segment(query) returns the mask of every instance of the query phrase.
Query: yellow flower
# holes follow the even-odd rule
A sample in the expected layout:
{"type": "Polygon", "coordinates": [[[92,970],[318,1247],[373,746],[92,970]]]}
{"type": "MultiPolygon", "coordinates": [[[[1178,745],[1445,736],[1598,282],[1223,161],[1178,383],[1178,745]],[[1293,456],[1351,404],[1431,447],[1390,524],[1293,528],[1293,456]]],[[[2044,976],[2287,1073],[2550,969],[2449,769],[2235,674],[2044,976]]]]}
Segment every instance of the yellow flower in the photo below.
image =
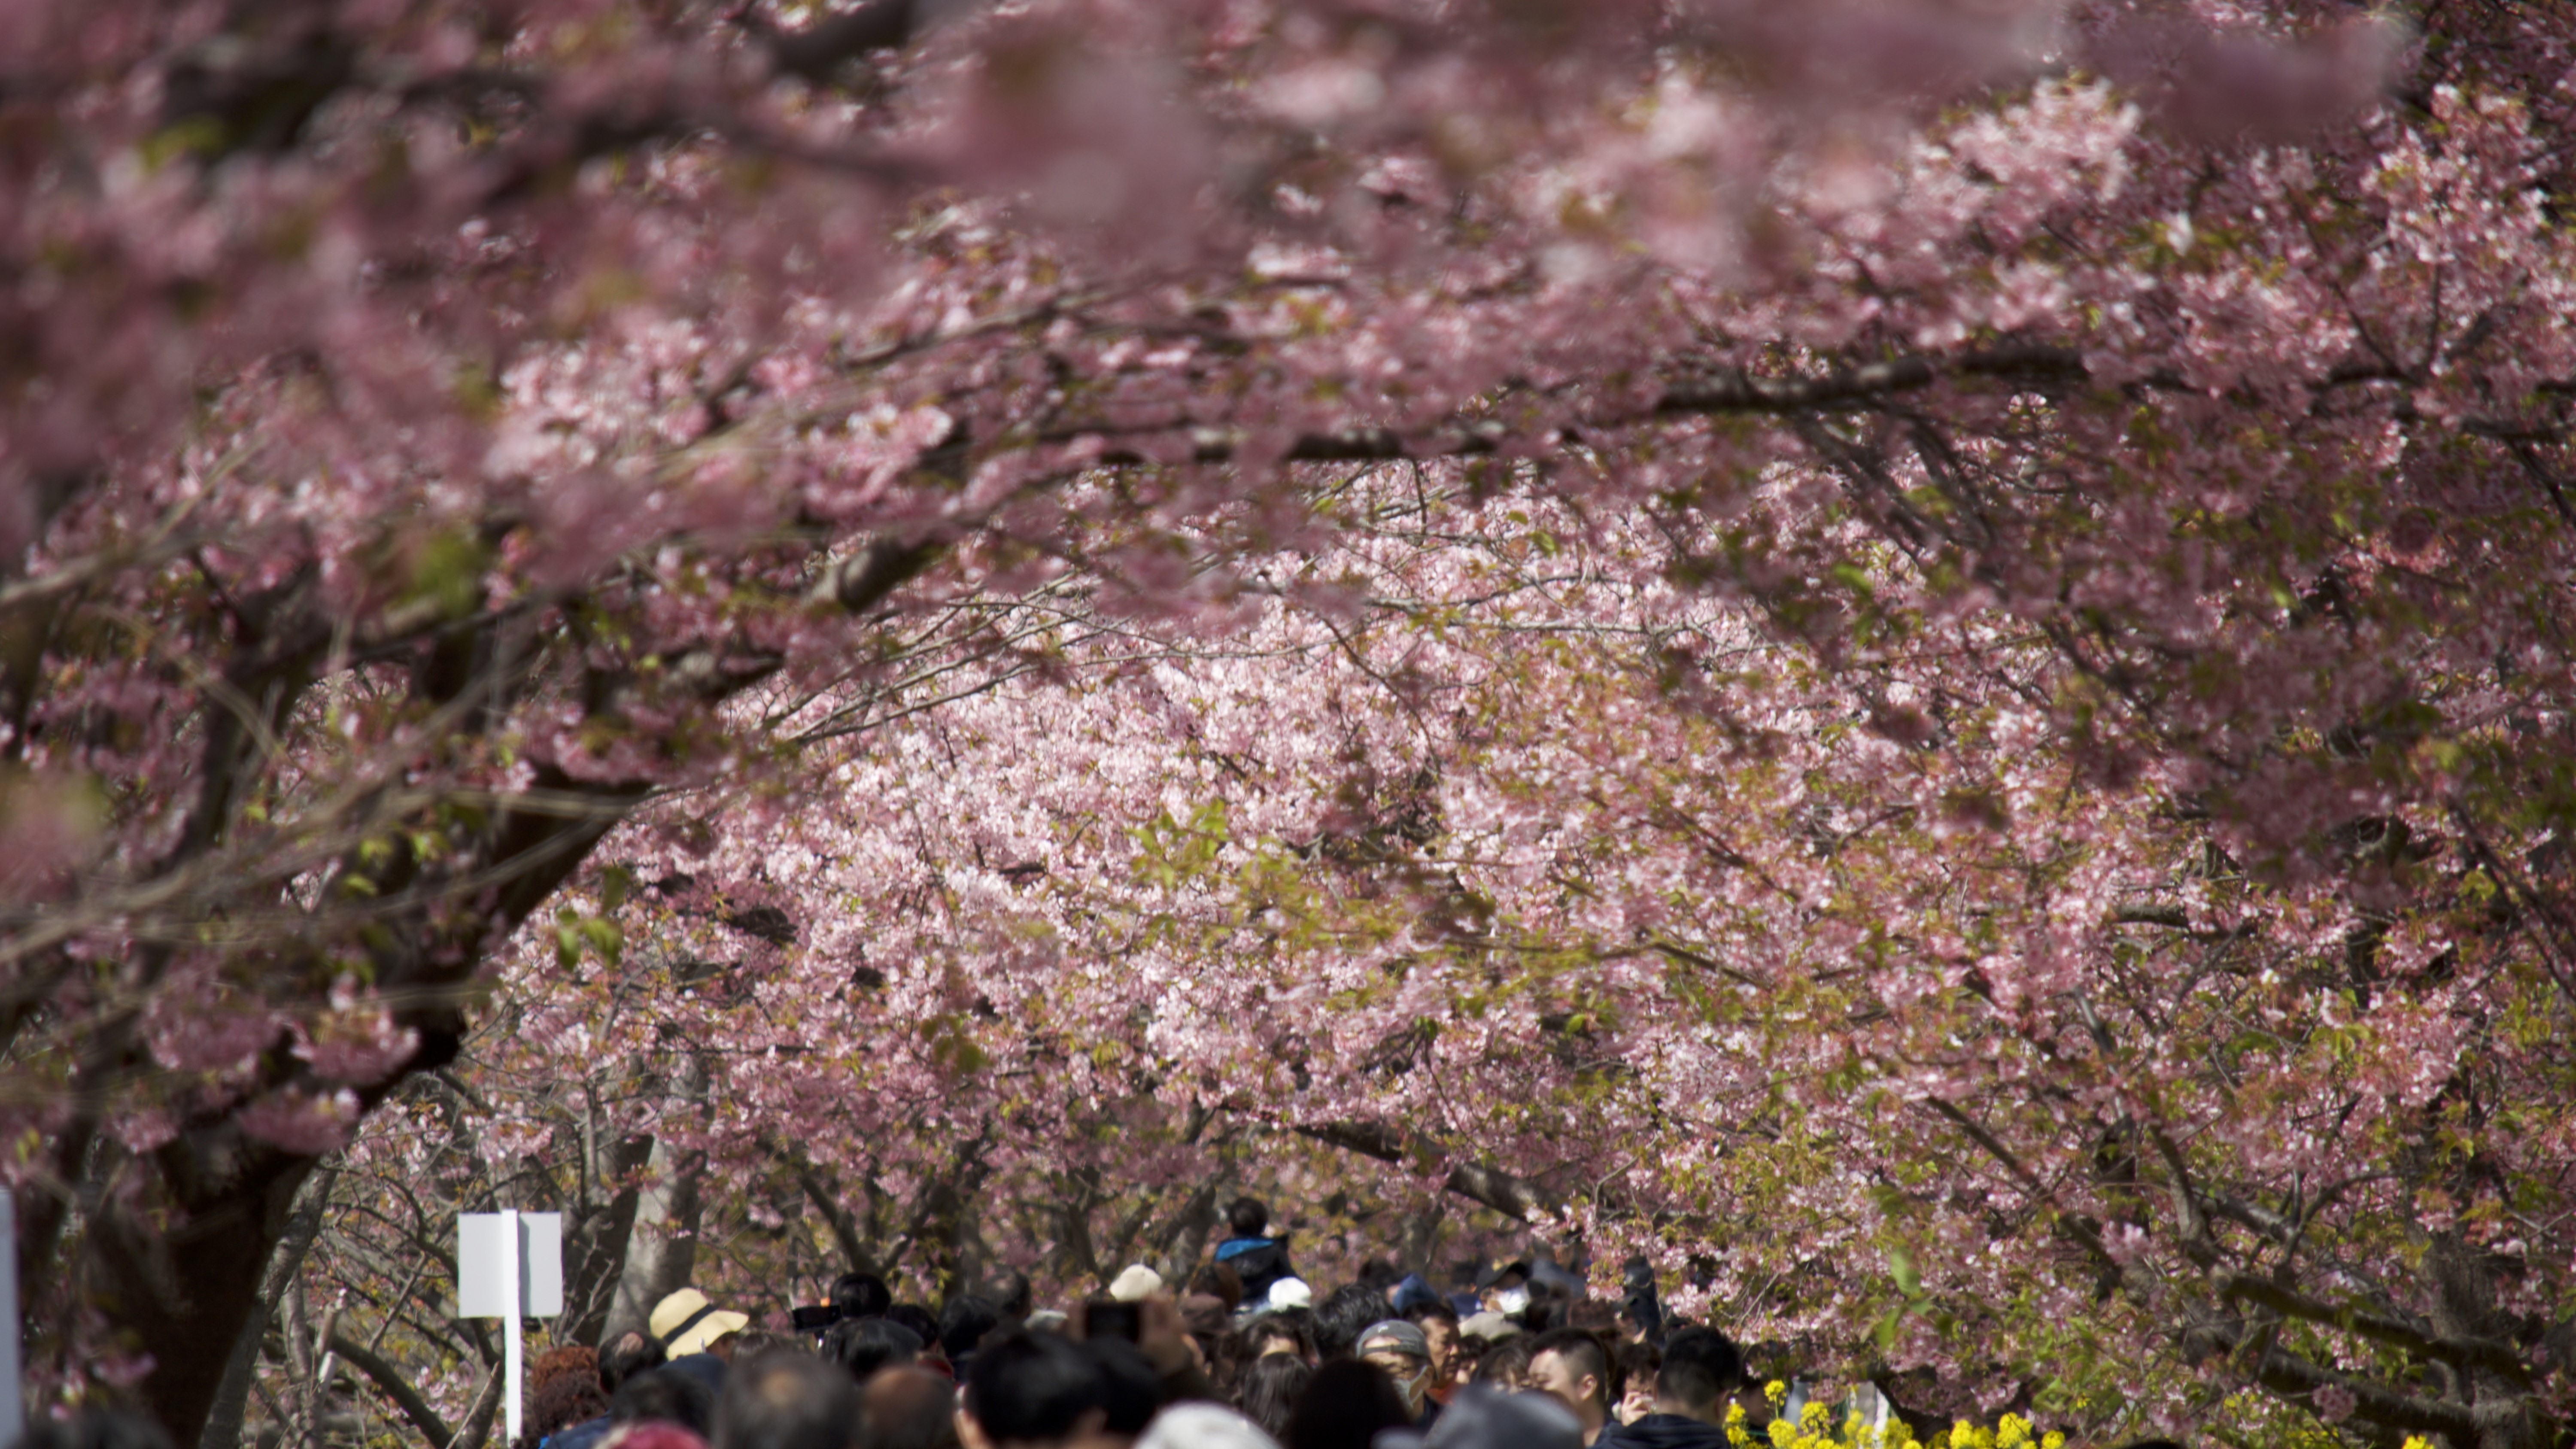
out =
{"type": "MultiPolygon", "coordinates": [[[[2042,1437],[2040,1449],[2064,1449],[2066,1438],[2063,1432],[2051,1430],[2042,1437]]],[[[2429,1444],[2425,1449],[2430,1449],[2429,1444]]]]}
{"type": "Polygon", "coordinates": [[[2021,1449],[2030,1441],[2030,1426],[2028,1421],[2015,1414],[2008,1412],[2000,1418],[1995,1437],[1996,1449],[2021,1449]]]}
{"type": "Polygon", "coordinates": [[[1775,1410],[1784,1405],[1788,1392],[1788,1387],[1785,1382],[1776,1379],[1765,1383],[1763,1391],[1765,1397],[1775,1410]]]}
{"type": "Polygon", "coordinates": [[[2403,1442],[2401,1449],[2432,1449],[2431,1441],[2427,1437],[2420,1435],[2409,1435],[2403,1442]]]}

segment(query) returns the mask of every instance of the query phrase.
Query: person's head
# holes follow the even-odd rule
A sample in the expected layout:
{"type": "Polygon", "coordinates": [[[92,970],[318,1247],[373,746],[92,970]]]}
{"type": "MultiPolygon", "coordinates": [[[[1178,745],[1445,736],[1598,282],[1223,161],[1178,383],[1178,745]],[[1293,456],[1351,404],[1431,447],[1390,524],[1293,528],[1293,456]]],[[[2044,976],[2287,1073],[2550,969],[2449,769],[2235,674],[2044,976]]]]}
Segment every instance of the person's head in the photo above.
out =
{"type": "Polygon", "coordinates": [[[1623,1386],[1622,1393],[1613,1410],[1613,1417],[1622,1423],[1631,1423],[1657,1410],[1659,1402],[1657,1384],[1662,1354],[1653,1344],[1641,1342],[1622,1342],[1617,1345],[1615,1356],[1616,1374],[1623,1386]]]}
{"type": "Polygon", "coordinates": [[[1540,1334],[1530,1341],[1529,1386],[1555,1396],[1565,1403],[1589,1431],[1605,1422],[1619,1392],[1609,1357],[1600,1339],[1586,1331],[1567,1328],[1540,1334]]]}
{"type": "Polygon", "coordinates": [[[873,1274],[855,1273],[844,1275],[833,1282],[828,1301],[844,1320],[883,1317],[893,1304],[890,1287],[883,1278],[873,1274]]]}
{"type": "Polygon", "coordinates": [[[1432,1361],[1427,1338],[1420,1327],[1409,1322],[1390,1319],[1369,1326],[1360,1336],[1355,1349],[1359,1358],[1385,1372],[1404,1398],[1410,1414],[1418,1417],[1429,1389],[1432,1361]]]}
{"type": "Polygon", "coordinates": [[[1017,1269],[1005,1268],[993,1274],[984,1295],[994,1303],[999,1314],[1005,1321],[1016,1323],[1026,1319],[1034,1307],[1033,1289],[1027,1274],[1017,1269]]]}
{"type": "Polygon", "coordinates": [[[586,1379],[595,1387],[599,1384],[599,1357],[596,1350],[586,1345],[564,1345],[542,1352],[527,1366],[525,1387],[532,1399],[558,1378],[571,1374],[586,1379]]]}
{"type": "Polygon", "coordinates": [[[711,1449],[849,1449],[857,1417],[857,1386],[835,1366],[801,1350],[774,1347],[738,1357],[729,1371],[717,1405],[711,1449]]]}
{"type": "Polygon", "coordinates": [[[1315,1370],[1292,1412],[1280,1438],[1284,1449],[1370,1449],[1379,1431],[1409,1427],[1413,1418],[1395,1385],[1375,1366],[1351,1358],[1328,1362],[1315,1370]]]}
{"type": "Polygon", "coordinates": [[[710,1430],[716,1395],[700,1377],[666,1365],[627,1377],[610,1399],[609,1414],[613,1424],[659,1422],[676,1424],[703,1438],[710,1430]]]}
{"type": "Polygon", "coordinates": [[[1665,1326],[1660,1306],[1652,1297],[1632,1294],[1622,1299],[1617,1308],[1614,1321],[1618,1336],[1625,1342],[1657,1342],[1664,1334],[1665,1326]]]}
{"type": "Polygon", "coordinates": [[[886,1314],[887,1320],[900,1324],[915,1333],[927,1348],[941,1344],[938,1316],[924,1305],[912,1303],[897,1303],[886,1314]]]}
{"type": "Polygon", "coordinates": [[[922,1339],[910,1329],[885,1317],[845,1319],[825,1332],[820,1353],[826,1359],[839,1365],[855,1383],[864,1383],[883,1368],[911,1365],[925,1346],[922,1339]]]}
{"type": "Polygon", "coordinates": [[[1530,1340],[1525,1337],[1509,1337],[1498,1342],[1478,1356],[1470,1380],[1508,1393],[1529,1388],[1530,1340]]]}
{"type": "Polygon", "coordinates": [[[803,1354],[811,1353],[807,1339],[758,1328],[750,1328],[719,1338],[707,1351],[732,1362],[741,1362],[772,1350],[803,1354]]]}
{"type": "Polygon", "coordinates": [[[953,1362],[959,1362],[976,1350],[982,1339],[1000,1325],[999,1309],[990,1299],[975,1293],[961,1293],[943,1303],[938,1319],[937,1336],[945,1355],[953,1362]]]}
{"type": "Polygon", "coordinates": [[[1268,1223],[1268,1213],[1265,1205],[1257,1200],[1246,1196],[1237,1198],[1227,1209],[1227,1219],[1230,1230],[1236,1238],[1256,1238],[1266,1235],[1268,1223]]]}
{"type": "Polygon", "coordinates": [[[1746,1376],[1742,1351],[1725,1335],[1713,1329],[1694,1327],[1677,1330],[1666,1341],[1653,1384],[1657,1411],[1687,1416],[1714,1425],[1723,1425],[1727,1399],[1745,1384],[1746,1376]]]}
{"type": "Polygon", "coordinates": [[[1136,1449],[1278,1449],[1271,1436],[1246,1416],[1211,1403],[1179,1403],[1157,1417],[1148,1433],[1139,1440],[1136,1449]]]}
{"type": "Polygon", "coordinates": [[[1221,1263],[1213,1263],[1200,1267],[1191,1278],[1188,1285],[1190,1293],[1212,1296],[1221,1300],[1230,1313],[1242,1305],[1244,1293],[1241,1277],[1231,1266],[1221,1263]]]}
{"type": "Polygon", "coordinates": [[[1515,1318],[1533,1335],[1568,1326],[1608,1328],[1610,1315],[1606,1308],[1596,1304],[1598,1324],[1577,1324],[1573,1313],[1580,1306],[1552,1285],[1533,1278],[1526,1290],[1530,1301],[1515,1318]]]}
{"type": "Polygon", "coordinates": [[[1552,1397],[1534,1392],[1505,1392],[1481,1384],[1462,1390],[1424,1440],[1423,1449],[1582,1449],[1584,1430],[1569,1410],[1552,1397]]]}
{"type": "Polygon", "coordinates": [[[1335,1290],[1316,1311],[1316,1332],[1318,1353],[1325,1359],[1349,1358],[1354,1355],[1359,1333],[1386,1316],[1386,1305],[1383,1293],[1362,1283],[1353,1282],[1335,1290]]]}
{"type": "Polygon", "coordinates": [[[952,1381],[942,1374],[914,1366],[899,1366],[882,1369],[859,1387],[860,1411],[856,1443],[859,1449],[957,1449],[956,1394],[952,1381]]]}
{"type": "Polygon", "coordinates": [[[1456,1380],[1460,1366],[1460,1344],[1459,1319],[1454,1309],[1438,1298],[1414,1302],[1401,1316],[1422,1330],[1430,1351],[1432,1376],[1436,1384],[1449,1384],[1456,1380]]]}
{"type": "Polygon", "coordinates": [[[627,1379],[660,1366],[667,1360],[667,1353],[659,1340],[640,1332],[629,1331],[613,1341],[599,1359],[598,1372],[602,1388],[612,1396],[627,1379]]]}
{"type": "Polygon", "coordinates": [[[585,1422],[609,1413],[609,1399],[595,1376],[572,1373],[556,1375],[533,1394],[526,1414],[525,1431],[529,1443],[534,1443],[574,1424],[585,1422]]]}
{"type": "Polygon", "coordinates": [[[1526,1309],[1531,1299],[1529,1262],[1524,1259],[1499,1259],[1484,1265],[1475,1282],[1479,1303],[1483,1309],[1516,1317],[1526,1309]]]}
{"type": "Polygon", "coordinates": [[[1312,1314],[1301,1310],[1289,1310],[1261,1314],[1251,1319],[1241,1330],[1245,1357],[1253,1359],[1276,1355],[1293,1357],[1310,1365],[1317,1359],[1312,1314]]]}
{"type": "Polygon", "coordinates": [[[1287,1352],[1255,1359],[1241,1372],[1236,1391],[1236,1403],[1245,1415],[1275,1438],[1283,1436],[1290,1416],[1315,1371],[1304,1358],[1287,1352]]]}
{"type": "Polygon", "coordinates": [[[1106,1421],[1105,1393],[1096,1359],[1081,1344],[1053,1332],[1025,1331],[1008,1335],[976,1355],[966,1378],[958,1428],[966,1449],[1002,1449],[1015,1445],[1040,1446],[1060,1444],[1101,1430],[1106,1421]]]}
{"type": "Polygon", "coordinates": [[[1403,1271],[1385,1258],[1379,1257],[1363,1261],[1354,1280],[1378,1291],[1383,1299],[1404,1277],[1403,1271]]]}
{"type": "Polygon", "coordinates": [[[1145,1353],[1134,1343],[1122,1339],[1101,1338],[1084,1341],[1081,1346],[1092,1361],[1100,1385],[1103,1416],[1102,1430],[1111,1435],[1130,1439],[1142,1433],[1162,1405],[1161,1376],[1145,1353]]]}

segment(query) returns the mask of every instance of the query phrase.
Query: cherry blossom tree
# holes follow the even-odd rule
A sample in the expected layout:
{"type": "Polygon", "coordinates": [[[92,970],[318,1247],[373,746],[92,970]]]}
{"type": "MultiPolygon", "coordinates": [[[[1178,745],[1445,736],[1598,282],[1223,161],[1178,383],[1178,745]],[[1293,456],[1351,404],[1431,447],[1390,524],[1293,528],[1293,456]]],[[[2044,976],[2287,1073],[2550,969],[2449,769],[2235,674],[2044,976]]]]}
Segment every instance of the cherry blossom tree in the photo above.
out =
{"type": "Polygon", "coordinates": [[[2542,10],[2426,4],[2407,30],[2334,4],[1172,5],[55,4],[0,13],[0,256],[0,930],[22,1249],[68,1382],[131,1379],[183,1435],[205,1422],[319,1157],[460,1049],[488,990],[513,992],[537,1041],[621,1048],[598,999],[629,930],[727,932],[757,943],[662,957],[657,1013],[769,1050],[744,1013],[807,1011],[836,971],[852,1032],[901,1029],[874,1107],[825,1059],[729,1073],[687,1141],[725,1164],[817,1111],[880,1112],[947,1152],[988,1139],[1003,1182],[1078,1171],[1117,1133],[1195,1163],[1202,1108],[1245,1117],[1703,1268],[1735,1309],[1861,1332],[1887,1362],[2009,1393],[2051,1367],[2065,1414],[2207,1419],[2240,1392],[2370,1434],[2538,1444],[2565,1401],[2568,905],[2561,875],[2567,337],[2568,39],[2542,10]],[[1483,556],[1540,578],[1485,601],[1483,556]]]}

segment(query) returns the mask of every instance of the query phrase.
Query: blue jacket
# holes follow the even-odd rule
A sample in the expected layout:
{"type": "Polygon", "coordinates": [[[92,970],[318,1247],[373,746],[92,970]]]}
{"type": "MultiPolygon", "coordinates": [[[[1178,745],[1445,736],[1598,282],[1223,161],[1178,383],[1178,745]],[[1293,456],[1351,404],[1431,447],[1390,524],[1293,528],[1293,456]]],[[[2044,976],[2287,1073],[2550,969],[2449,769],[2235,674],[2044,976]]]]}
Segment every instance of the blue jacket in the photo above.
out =
{"type": "Polygon", "coordinates": [[[1271,1285],[1282,1278],[1297,1276],[1289,1263],[1285,1238],[1258,1237],[1229,1239],[1217,1247],[1214,1260],[1233,1269],[1241,1280],[1246,1303],[1255,1303],[1265,1297],[1271,1285]]]}

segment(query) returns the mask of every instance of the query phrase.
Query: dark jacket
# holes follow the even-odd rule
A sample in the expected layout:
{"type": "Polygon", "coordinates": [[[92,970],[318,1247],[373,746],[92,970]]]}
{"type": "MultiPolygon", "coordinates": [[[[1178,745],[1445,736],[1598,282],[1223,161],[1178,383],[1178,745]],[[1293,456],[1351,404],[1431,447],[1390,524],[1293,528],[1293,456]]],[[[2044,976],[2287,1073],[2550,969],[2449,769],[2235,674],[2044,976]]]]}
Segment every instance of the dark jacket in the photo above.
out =
{"type": "Polygon", "coordinates": [[[1246,1304],[1257,1304],[1266,1296],[1271,1285],[1281,1279],[1297,1276],[1288,1259],[1286,1239],[1261,1237],[1228,1239],[1217,1247],[1214,1260],[1231,1268],[1241,1281],[1246,1304]]]}
{"type": "Polygon", "coordinates": [[[1611,1426],[1596,1442],[1595,1449],[1728,1449],[1729,1441],[1723,1429],[1683,1415],[1652,1413],[1631,1424],[1611,1426]]]}
{"type": "Polygon", "coordinates": [[[590,1449],[604,1439],[612,1426],[609,1416],[601,1416],[569,1426],[542,1440],[538,1449],[590,1449]]]}

